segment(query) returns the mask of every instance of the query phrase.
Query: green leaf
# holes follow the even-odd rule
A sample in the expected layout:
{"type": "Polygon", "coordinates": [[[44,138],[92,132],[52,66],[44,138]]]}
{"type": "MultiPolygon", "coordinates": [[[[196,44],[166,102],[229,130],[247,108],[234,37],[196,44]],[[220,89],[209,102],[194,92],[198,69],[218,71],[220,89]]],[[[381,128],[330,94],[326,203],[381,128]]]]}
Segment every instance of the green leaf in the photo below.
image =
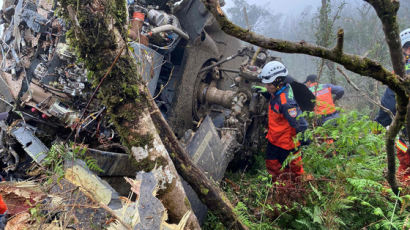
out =
{"type": "Polygon", "coordinates": [[[313,222],[315,223],[322,224],[321,213],[321,211],[319,207],[317,206],[314,207],[313,222]]]}
{"type": "Polygon", "coordinates": [[[365,201],[361,201],[361,205],[371,207],[371,204],[365,201]]]}
{"type": "Polygon", "coordinates": [[[296,220],[296,222],[301,224],[305,226],[306,226],[307,229],[312,229],[312,225],[307,220],[301,219],[303,220],[296,220]]]}
{"type": "Polygon", "coordinates": [[[322,196],[320,192],[309,182],[309,184],[311,188],[318,198],[320,200],[322,200],[322,196]]]}
{"type": "Polygon", "coordinates": [[[381,217],[384,217],[384,214],[381,208],[378,207],[373,210],[373,214],[381,217]]]}

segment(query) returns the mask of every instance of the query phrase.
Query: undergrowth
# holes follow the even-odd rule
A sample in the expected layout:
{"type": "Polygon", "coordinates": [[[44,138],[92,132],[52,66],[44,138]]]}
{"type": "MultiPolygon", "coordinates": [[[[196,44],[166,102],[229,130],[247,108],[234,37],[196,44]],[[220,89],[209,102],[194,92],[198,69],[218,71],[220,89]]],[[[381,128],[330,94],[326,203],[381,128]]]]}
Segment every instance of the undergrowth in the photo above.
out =
{"type": "MultiPolygon", "coordinates": [[[[67,161],[74,161],[77,159],[83,160],[88,168],[93,171],[98,172],[104,172],[97,164],[97,160],[91,157],[86,155],[87,150],[87,146],[71,143],[69,146],[58,143],[53,144],[43,161],[43,165],[50,170],[50,174],[54,176],[55,175],[60,180],[64,175],[65,170],[64,169],[64,163],[67,161]]],[[[50,176],[50,180],[54,179],[50,176]]]]}
{"type": "MultiPolygon", "coordinates": [[[[251,229],[410,229],[410,214],[409,207],[410,201],[409,188],[402,188],[400,196],[394,195],[387,183],[384,176],[387,161],[384,146],[384,131],[366,116],[362,116],[357,112],[351,112],[321,126],[311,128],[304,134],[313,141],[310,145],[302,147],[302,151],[305,173],[313,176],[313,180],[308,177],[302,178],[297,184],[289,181],[272,182],[270,175],[266,171],[264,161],[264,150],[254,156],[255,160],[249,171],[243,172],[227,173],[221,185],[235,207],[235,211],[243,222],[251,229]]],[[[202,229],[225,229],[212,213],[208,213],[208,219],[202,229]]],[[[312,114],[306,114],[307,119],[314,119],[312,114]]]]}

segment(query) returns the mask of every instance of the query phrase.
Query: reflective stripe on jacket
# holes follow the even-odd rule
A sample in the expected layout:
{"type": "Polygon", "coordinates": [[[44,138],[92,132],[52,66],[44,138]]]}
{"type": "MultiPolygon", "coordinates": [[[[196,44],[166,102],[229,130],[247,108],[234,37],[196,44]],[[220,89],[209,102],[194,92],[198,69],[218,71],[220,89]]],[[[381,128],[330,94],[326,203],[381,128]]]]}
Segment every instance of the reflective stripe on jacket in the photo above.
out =
{"type": "Polygon", "coordinates": [[[344,93],[344,89],[340,86],[336,86],[331,84],[321,84],[313,83],[308,86],[311,91],[316,97],[316,105],[314,110],[316,114],[325,115],[331,114],[335,112],[336,112],[336,110],[332,96],[332,93],[336,95],[336,99],[338,99],[342,97],[344,93]]]}
{"type": "Polygon", "coordinates": [[[407,146],[403,141],[398,138],[395,143],[397,149],[398,149],[403,152],[406,152],[408,147],[407,146]]]}
{"type": "Polygon", "coordinates": [[[269,108],[268,115],[268,133],[266,137],[272,145],[282,148],[286,150],[290,150],[300,145],[298,142],[295,144],[294,140],[293,140],[298,132],[301,132],[307,129],[307,124],[306,120],[302,117],[297,117],[302,113],[299,107],[296,102],[293,98],[293,93],[291,88],[287,85],[270,98],[269,108]]]}

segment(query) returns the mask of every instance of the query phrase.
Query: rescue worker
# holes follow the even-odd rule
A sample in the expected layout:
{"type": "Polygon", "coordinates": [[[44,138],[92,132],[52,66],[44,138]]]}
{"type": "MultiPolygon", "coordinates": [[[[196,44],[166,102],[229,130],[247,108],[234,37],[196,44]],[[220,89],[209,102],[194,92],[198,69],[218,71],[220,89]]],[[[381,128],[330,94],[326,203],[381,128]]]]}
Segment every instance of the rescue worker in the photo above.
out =
{"type": "Polygon", "coordinates": [[[315,114],[319,115],[321,116],[318,122],[319,125],[321,125],[327,121],[335,118],[339,117],[339,113],[336,109],[334,101],[340,99],[344,95],[344,91],[343,87],[331,84],[318,84],[316,75],[309,75],[306,79],[305,83],[316,97],[316,105],[314,110],[315,114]]]}
{"type": "Polygon", "coordinates": [[[303,117],[299,117],[302,112],[294,98],[292,89],[289,84],[285,83],[285,80],[288,75],[288,71],[284,65],[277,61],[271,61],[266,64],[258,76],[266,86],[266,88],[258,86],[252,88],[259,90],[269,101],[268,118],[268,132],[266,137],[268,141],[265,160],[267,170],[272,176],[272,180],[277,180],[280,175],[285,173],[293,179],[303,174],[304,170],[302,164],[302,158],[299,156],[290,162],[282,172],[281,168],[283,163],[289,154],[296,154],[300,153],[299,147],[300,143],[295,140],[296,134],[307,130],[308,124],[303,117]]]}
{"type": "MultiPolygon", "coordinates": [[[[408,136],[404,128],[395,143],[397,150],[397,154],[399,161],[399,165],[396,177],[405,185],[410,185],[410,150],[408,150],[409,143],[408,140],[408,136]]],[[[405,59],[405,66],[406,74],[410,74],[410,28],[409,28],[400,32],[400,36],[404,59],[405,59]]],[[[389,109],[395,116],[396,113],[396,106],[395,93],[389,88],[387,88],[381,100],[381,104],[385,107],[389,109]]],[[[388,113],[381,109],[380,109],[378,114],[375,120],[383,126],[386,127],[391,124],[392,120],[388,113]]]]}

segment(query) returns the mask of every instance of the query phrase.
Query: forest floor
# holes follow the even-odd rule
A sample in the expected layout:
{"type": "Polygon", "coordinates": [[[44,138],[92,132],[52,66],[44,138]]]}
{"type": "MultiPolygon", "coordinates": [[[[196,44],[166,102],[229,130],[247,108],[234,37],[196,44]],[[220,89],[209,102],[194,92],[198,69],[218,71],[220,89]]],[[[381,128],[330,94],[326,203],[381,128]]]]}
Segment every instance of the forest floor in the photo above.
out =
{"type": "MultiPolygon", "coordinates": [[[[228,173],[222,182],[221,186],[235,206],[235,210],[250,229],[410,229],[410,186],[402,185],[399,197],[393,194],[385,178],[386,166],[386,156],[384,148],[384,131],[374,122],[356,112],[350,112],[341,116],[337,121],[337,125],[329,124],[307,131],[314,141],[308,146],[304,146],[301,151],[306,175],[298,180],[279,180],[272,182],[270,175],[266,172],[263,149],[259,154],[255,155],[253,161],[244,170],[228,173]],[[333,143],[329,143],[328,139],[333,139],[333,143]]],[[[203,229],[224,229],[211,212],[203,229]]]]}

